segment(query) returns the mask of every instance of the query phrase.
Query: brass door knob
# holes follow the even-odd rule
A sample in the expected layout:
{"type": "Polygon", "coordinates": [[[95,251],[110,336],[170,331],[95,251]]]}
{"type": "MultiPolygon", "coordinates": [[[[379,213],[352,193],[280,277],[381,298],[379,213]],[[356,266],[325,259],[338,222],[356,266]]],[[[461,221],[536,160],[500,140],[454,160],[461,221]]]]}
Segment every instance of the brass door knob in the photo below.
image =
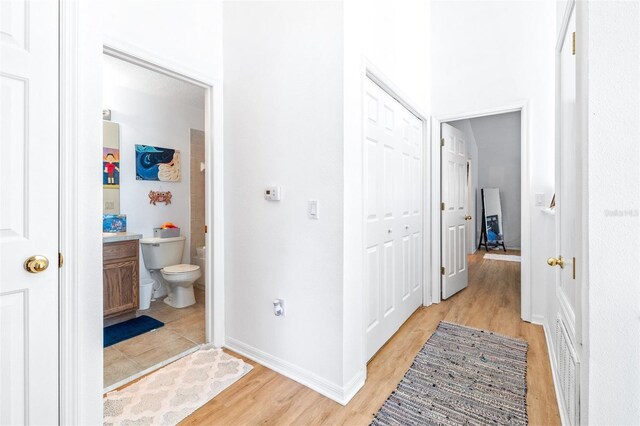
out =
{"type": "Polygon", "coordinates": [[[559,258],[555,258],[551,257],[547,259],[547,262],[549,266],[560,266],[560,268],[563,268],[565,263],[564,258],[561,256],[557,257],[559,258]]]}
{"type": "Polygon", "coordinates": [[[463,218],[468,221],[472,219],[472,216],[468,215],[467,215],[463,218]]]}
{"type": "Polygon", "coordinates": [[[39,255],[35,255],[28,258],[24,263],[24,268],[27,272],[32,273],[39,273],[44,271],[48,268],[49,264],[48,259],[44,256],[39,255]]]}

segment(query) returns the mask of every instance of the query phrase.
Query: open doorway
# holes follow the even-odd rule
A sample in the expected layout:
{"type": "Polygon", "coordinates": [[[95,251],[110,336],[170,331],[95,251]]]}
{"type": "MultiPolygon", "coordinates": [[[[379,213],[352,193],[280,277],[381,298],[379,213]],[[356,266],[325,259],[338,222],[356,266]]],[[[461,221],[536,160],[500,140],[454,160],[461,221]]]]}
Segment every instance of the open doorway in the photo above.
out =
{"type": "Polygon", "coordinates": [[[105,392],[114,389],[198,349],[206,340],[206,250],[205,246],[206,188],[205,130],[206,88],[106,54],[103,58],[103,244],[104,356],[103,385],[105,392]]]}
{"type": "MultiPolygon", "coordinates": [[[[520,292],[523,199],[522,194],[523,168],[522,111],[516,110],[502,113],[483,115],[441,122],[441,144],[442,148],[441,177],[441,276],[441,299],[447,299],[475,283],[479,268],[489,266],[484,262],[502,262],[501,267],[493,268],[494,272],[511,276],[512,293],[519,298],[520,292]]],[[[505,281],[500,277],[496,277],[496,281],[505,281]]]]}

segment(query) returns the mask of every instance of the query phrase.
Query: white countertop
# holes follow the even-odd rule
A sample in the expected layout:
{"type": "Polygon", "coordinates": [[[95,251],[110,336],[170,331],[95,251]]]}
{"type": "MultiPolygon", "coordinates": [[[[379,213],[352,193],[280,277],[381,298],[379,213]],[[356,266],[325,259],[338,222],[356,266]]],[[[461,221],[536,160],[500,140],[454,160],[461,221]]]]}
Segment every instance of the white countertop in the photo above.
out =
{"type": "Polygon", "coordinates": [[[123,241],[132,240],[138,240],[142,238],[142,234],[131,233],[127,232],[119,232],[117,233],[103,233],[103,243],[107,243],[123,241]]]}

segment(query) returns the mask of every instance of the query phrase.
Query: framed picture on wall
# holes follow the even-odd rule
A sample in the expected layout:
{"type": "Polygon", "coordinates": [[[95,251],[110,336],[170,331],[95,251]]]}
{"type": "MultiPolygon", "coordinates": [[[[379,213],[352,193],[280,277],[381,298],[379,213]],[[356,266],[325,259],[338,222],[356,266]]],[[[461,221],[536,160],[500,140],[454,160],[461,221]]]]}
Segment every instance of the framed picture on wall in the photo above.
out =
{"type": "Polygon", "coordinates": [[[119,167],[120,163],[119,158],[119,149],[104,147],[103,150],[103,188],[119,188],[120,169],[119,167]]]}
{"type": "Polygon", "coordinates": [[[135,145],[136,155],[136,180],[144,180],[174,182],[180,182],[181,178],[180,150],[158,147],[147,145],[135,145]]]}

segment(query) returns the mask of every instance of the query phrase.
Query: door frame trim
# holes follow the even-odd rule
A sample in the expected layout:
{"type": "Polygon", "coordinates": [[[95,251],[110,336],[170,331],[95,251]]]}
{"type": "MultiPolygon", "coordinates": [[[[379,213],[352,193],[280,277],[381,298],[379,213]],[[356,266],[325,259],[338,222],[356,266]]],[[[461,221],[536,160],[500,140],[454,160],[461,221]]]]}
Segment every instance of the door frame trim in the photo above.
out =
{"type": "MultiPolygon", "coordinates": [[[[78,1],[59,1],[59,141],[59,250],[68,258],[76,259],[78,250],[77,236],[80,228],[74,214],[80,202],[76,192],[78,177],[74,167],[62,167],[67,163],[75,164],[79,136],[77,128],[78,106],[78,48],[76,44],[78,29],[78,1]]],[[[82,372],[79,366],[79,305],[77,295],[78,291],[79,273],[76,263],[67,261],[65,267],[59,269],[59,311],[58,315],[59,327],[59,424],[79,424],[80,387],[79,378],[82,372]]]]}
{"type": "Polygon", "coordinates": [[[441,260],[441,214],[439,201],[441,197],[441,149],[440,145],[441,131],[441,123],[513,112],[521,112],[521,234],[522,238],[521,251],[521,318],[526,321],[531,322],[532,303],[531,284],[531,201],[530,135],[529,100],[521,100],[502,106],[472,111],[445,114],[432,117],[431,130],[431,197],[438,202],[432,203],[431,216],[431,264],[437,266],[432,268],[430,293],[432,303],[441,303],[441,276],[440,272],[441,260]]]}
{"type": "Polygon", "coordinates": [[[159,57],[122,41],[106,38],[103,47],[103,54],[107,55],[164,75],[201,87],[205,90],[205,164],[212,166],[205,168],[205,221],[209,229],[205,237],[205,245],[213,248],[212,253],[206,252],[206,263],[213,266],[207,269],[205,280],[206,298],[205,308],[206,342],[220,347],[224,346],[224,267],[223,184],[223,150],[221,138],[214,137],[214,110],[218,109],[214,103],[221,95],[221,84],[193,71],[159,57]],[[209,272],[213,272],[213,277],[209,272]]]}

